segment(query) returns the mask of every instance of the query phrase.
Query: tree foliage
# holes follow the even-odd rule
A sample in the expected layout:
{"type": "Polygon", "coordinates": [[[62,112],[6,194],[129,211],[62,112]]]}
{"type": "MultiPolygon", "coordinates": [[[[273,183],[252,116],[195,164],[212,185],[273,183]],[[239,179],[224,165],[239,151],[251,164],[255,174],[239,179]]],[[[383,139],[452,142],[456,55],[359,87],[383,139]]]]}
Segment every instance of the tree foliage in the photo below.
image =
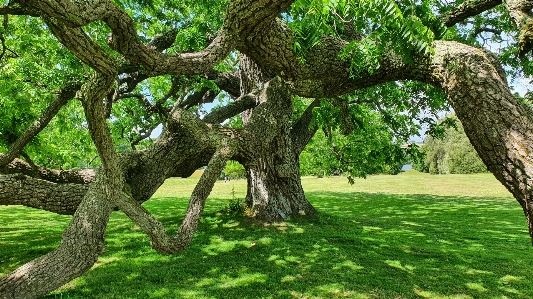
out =
{"type": "Polygon", "coordinates": [[[228,176],[232,179],[242,179],[246,177],[246,172],[242,164],[239,163],[235,161],[229,161],[226,166],[222,174],[224,177],[228,176]]]}
{"type": "Polygon", "coordinates": [[[366,105],[350,105],[350,117],[341,117],[340,110],[324,100],[320,108],[315,109],[315,119],[322,125],[322,129],[318,131],[302,153],[300,159],[302,174],[309,175],[326,176],[346,174],[351,183],[354,177],[365,177],[369,174],[385,173],[398,174],[407,158],[407,153],[400,148],[401,141],[395,141],[394,134],[384,123],[380,114],[372,110],[366,105]],[[346,126],[351,126],[350,131],[346,131],[346,126]],[[347,119],[351,123],[347,125],[344,123],[347,119]]]}
{"type": "Polygon", "coordinates": [[[305,61],[305,53],[315,46],[321,43],[321,37],[334,35],[351,40],[339,54],[342,58],[351,61],[350,75],[357,78],[361,72],[373,73],[380,66],[381,58],[385,52],[390,51],[400,55],[407,63],[412,63],[411,53],[429,53],[431,49],[431,42],[445,33],[446,27],[432,13],[429,1],[425,1],[415,7],[409,2],[399,2],[384,0],[359,1],[341,0],[323,1],[301,0],[296,2],[291,6],[289,25],[294,31],[297,38],[295,45],[295,50],[305,61]]]}

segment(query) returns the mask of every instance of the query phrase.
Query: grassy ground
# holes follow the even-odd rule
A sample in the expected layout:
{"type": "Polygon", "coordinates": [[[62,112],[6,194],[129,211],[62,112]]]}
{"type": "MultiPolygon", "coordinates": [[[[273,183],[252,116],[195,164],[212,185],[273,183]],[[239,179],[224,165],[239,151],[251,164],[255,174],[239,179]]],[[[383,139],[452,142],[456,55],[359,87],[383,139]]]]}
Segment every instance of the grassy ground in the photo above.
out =
{"type": "MultiPolygon", "coordinates": [[[[533,298],[533,253],[522,211],[510,195],[490,174],[433,176],[410,171],[396,176],[371,176],[350,186],[345,178],[303,178],[303,185],[309,199],[320,212],[317,216],[291,219],[281,224],[269,226],[258,225],[240,217],[219,213],[231,198],[244,198],[245,180],[217,183],[208,202],[201,226],[192,244],[183,254],[175,256],[160,255],[149,247],[148,238],[120,212],[113,213],[108,229],[107,243],[108,251],[90,272],[45,298],[533,298]]],[[[57,246],[62,232],[70,218],[19,207],[0,207],[0,275],[6,274],[21,264],[45,253],[57,246]]],[[[175,231],[186,208],[188,197],[197,179],[169,179],[145,206],[175,231]]]]}

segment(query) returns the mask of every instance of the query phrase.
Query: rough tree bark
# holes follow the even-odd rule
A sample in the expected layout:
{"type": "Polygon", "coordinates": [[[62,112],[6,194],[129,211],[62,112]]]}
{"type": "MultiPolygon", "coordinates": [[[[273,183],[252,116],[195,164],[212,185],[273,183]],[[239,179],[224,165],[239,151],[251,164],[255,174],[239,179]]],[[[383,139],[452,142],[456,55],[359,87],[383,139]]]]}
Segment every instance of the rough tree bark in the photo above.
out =
{"type": "MultiPolygon", "coordinates": [[[[299,157],[306,145],[316,132],[317,127],[309,128],[312,118],[312,109],[319,106],[320,100],[315,100],[308,107],[299,120],[290,127],[286,123],[269,142],[254,145],[255,152],[247,157],[247,162],[244,162],[247,175],[247,188],[246,205],[251,208],[255,217],[263,221],[272,222],[278,221],[290,216],[299,215],[309,215],[317,212],[307,199],[301,186],[299,157]]],[[[288,107],[286,111],[291,111],[293,107],[288,107]]]]}
{"type": "Polygon", "coordinates": [[[306,198],[301,183],[300,175],[299,156],[300,153],[296,151],[290,136],[289,127],[285,125],[270,141],[259,144],[255,144],[254,152],[247,156],[245,160],[241,160],[246,170],[247,180],[247,193],[245,203],[251,209],[253,217],[261,221],[270,222],[268,223],[279,221],[291,216],[300,215],[308,215],[316,213],[316,210],[306,198]]]}
{"type": "Polygon", "coordinates": [[[519,48],[519,55],[523,58],[525,54],[533,50],[533,16],[531,11],[533,8],[533,2],[529,0],[504,0],[504,5],[514,23],[519,30],[518,44],[519,48]]]}
{"type": "Polygon", "coordinates": [[[86,194],[68,227],[63,234],[61,244],[53,251],[22,266],[0,279],[0,298],[6,299],[25,298],[36,298],[52,291],[89,270],[97,260],[99,255],[105,250],[104,238],[109,216],[113,210],[113,206],[106,198],[106,189],[103,183],[103,175],[99,175],[86,194]]]}

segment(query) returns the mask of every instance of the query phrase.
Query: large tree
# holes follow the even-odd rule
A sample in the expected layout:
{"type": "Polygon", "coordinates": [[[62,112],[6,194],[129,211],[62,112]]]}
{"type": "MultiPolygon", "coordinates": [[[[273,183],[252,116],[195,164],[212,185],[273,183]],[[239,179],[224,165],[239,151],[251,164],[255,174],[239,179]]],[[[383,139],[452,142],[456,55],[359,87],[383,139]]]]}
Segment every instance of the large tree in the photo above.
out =
{"type": "MultiPolygon", "coordinates": [[[[383,0],[357,1],[311,1],[259,0],[203,1],[17,0],[0,7],[4,20],[0,31],[2,78],[2,125],[0,132],[5,152],[0,157],[0,203],[24,205],[73,216],[57,249],[24,265],[0,279],[1,298],[35,298],[57,288],[90,269],[104,249],[105,228],[112,210],[120,209],[150,237],[152,248],[166,254],[176,254],[187,248],[197,228],[205,201],[227,160],[238,160],[246,167],[249,183],[248,202],[257,209],[257,216],[271,221],[289,215],[315,211],[305,198],[299,181],[298,156],[317,128],[311,121],[312,109],[321,102],[315,101],[294,120],[292,97],[350,99],[379,84],[401,80],[414,80],[442,90],[462,123],[470,141],[490,171],[509,189],[522,207],[533,239],[533,118],[529,104],[511,94],[502,62],[516,75],[530,74],[529,57],[532,46],[531,2],[520,0],[499,1],[469,0],[448,5],[437,1],[410,2],[383,0]],[[201,165],[208,165],[192,194],[185,219],[174,237],[167,234],[163,224],[141,206],[169,176],[188,176],[201,165]],[[508,38],[516,35],[516,42],[501,50],[501,59],[483,48],[483,38],[508,38]],[[209,113],[202,112],[202,103],[214,101],[221,89],[225,92],[221,105],[209,113]],[[146,140],[156,125],[164,124],[163,134],[151,143],[146,140]],[[241,128],[228,127],[226,120],[243,112],[241,128]],[[73,164],[61,146],[83,151],[73,164]],[[94,170],[62,168],[88,167],[98,165],[94,170]],[[40,151],[50,151],[50,159],[40,151]]],[[[385,100],[372,89],[361,98],[379,108],[385,100]]],[[[406,101],[405,109],[424,104],[406,101]]],[[[413,92],[413,99],[421,95],[421,90],[413,92]]]]}

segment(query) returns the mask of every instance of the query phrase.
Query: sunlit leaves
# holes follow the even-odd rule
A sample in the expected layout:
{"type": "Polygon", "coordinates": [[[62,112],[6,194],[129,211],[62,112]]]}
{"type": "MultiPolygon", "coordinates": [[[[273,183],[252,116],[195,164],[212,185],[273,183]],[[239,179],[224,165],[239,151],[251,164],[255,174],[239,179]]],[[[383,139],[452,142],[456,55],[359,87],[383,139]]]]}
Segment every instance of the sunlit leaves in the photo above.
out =
{"type": "MultiPolygon", "coordinates": [[[[5,32],[6,44],[16,55],[6,55],[0,63],[0,142],[3,152],[37,119],[45,108],[57,97],[60,90],[69,85],[80,82],[86,73],[80,61],[59,43],[51,34],[47,27],[40,19],[22,16],[10,16],[7,28],[5,32]]],[[[83,125],[85,118],[79,103],[75,104],[71,103],[64,107],[48,126],[27,145],[24,150],[34,162],[44,166],[51,166],[55,168],[62,168],[85,167],[95,156],[87,130],[83,125]]]]}
{"type": "Polygon", "coordinates": [[[83,110],[79,101],[73,100],[63,107],[48,127],[39,134],[39,145],[26,147],[28,154],[34,158],[36,164],[53,168],[67,169],[80,168],[97,167],[99,164],[98,156],[89,134],[83,110]]]}
{"type": "Polygon", "coordinates": [[[190,0],[182,1],[174,1],[148,0],[144,1],[122,0],[116,0],[115,2],[124,9],[136,21],[140,38],[144,37],[148,40],[158,34],[166,32],[172,29],[179,29],[174,47],[168,50],[170,52],[183,52],[196,51],[204,48],[215,35],[222,24],[224,12],[226,8],[226,1],[210,0],[194,1],[190,0]]]}
{"type": "Polygon", "coordinates": [[[350,76],[354,78],[359,77],[362,72],[365,72],[371,74],[375,71],[380,68],[380,63],[382,56],[382,50],[375,41],[368,38],[366,38],[361,41],[352,41],[339,53],[339,57],[350,61],[350,76]]]}
{"type": "Polygon", "coordinates": [[[419,3],[406,3],[386,0],[297,0],[291,8],[291,17],[287,17],[286,20],[294,31],[297,38],[294,48],[295,52],[305,61],[305,55],[309,49],[320,44],[321,38],[327,35],[336,35],[350,42],[340,54],[340,57],[351,61],[351,77],[359,77],[363,72],[371,74],[380,67],[380,61],[385,53],[391,51],[402,56],[406,63],[412,63],[412,54],[431,54],[431,41],[442,36],[447,29],[432,12],[427,1],[419,3]]]}
{"type": "Polygon", "coordinates": [[[437,121],[442,111],[448,110],[444,93],[433,87],[413,81],[393,82],[357,91],[334,100],[322,100],[321,108],[315,108],[313,112],[315,117],[313,125],[318,125],[321,129],[302,154],[301,160],[302,170],[305,174],[328,175],[336,173],[344,173],[352,177],[363,177],[368,174],[381,172],[394,173],[400,170],[403,163],[409,160],[420,160],[420,154],[417,147],[400,148],[401,144],[410,143],[413,137],[419,135],[423,129],[435,134],[446,124],[437,121]],[[343,128],[346,124],[347,118],[351,123],[352,132],[346,136],[343,128]],[[343,102],[349,106],[350,118],[341,113],[343,102]]]}
{"type": "Polygon", "coordinates": [[[369,106],[375,111],[379,111],[384,122],[395,134],[395,138],[407,141],[414,136],[422,134],[431,134],[433,129],[443,111],[449,110],[446,100],[445,94],[440,90],[428,85],[413,81],[404,81],[402,82],[392,82],[361,90],[356,91],[350,95],[353,98],[367,101],[369,106]]]}

